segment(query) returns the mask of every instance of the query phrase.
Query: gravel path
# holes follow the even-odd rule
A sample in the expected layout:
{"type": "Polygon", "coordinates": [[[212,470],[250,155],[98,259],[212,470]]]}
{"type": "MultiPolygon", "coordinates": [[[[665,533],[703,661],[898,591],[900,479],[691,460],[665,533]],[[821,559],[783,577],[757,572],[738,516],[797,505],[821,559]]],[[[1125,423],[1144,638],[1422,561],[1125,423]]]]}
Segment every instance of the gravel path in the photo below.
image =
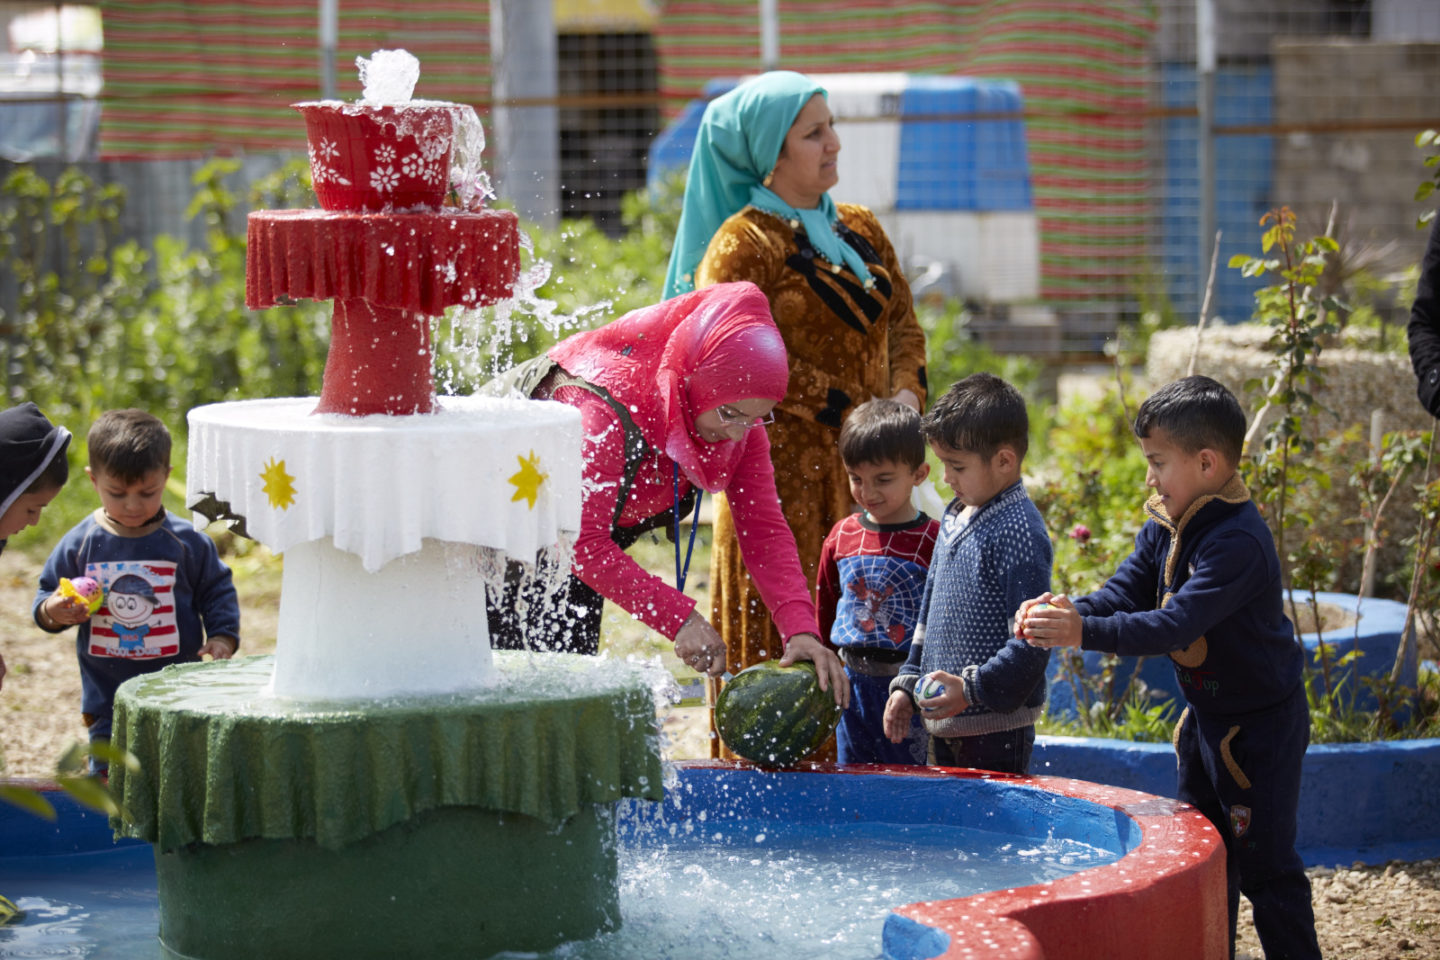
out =
{"type": "MultiPolygon", "coordinates": [[[[79,718],[80,687],[72,635],[53,636],[36,629],[28,613],[40,564],[13,551],[0,555],[0,652],[10,669],[0,693],[0,752],[5,776],[42,778],[53,774],[55,761],[69,743],[85,737],[79,718]]],[[[1374,866],[1311,870],[1317,929],[1324,956],[1333,960],[1440,960],[1440,860],[1374,866]]],[[[273,650],[276,594],[273,581],[262,590],[241,592],[247,654],[273,650]]],[[[672,759],[708,757],[704,709],[675,710],[664,720],[672,759]]],[[[1253,930],[1248,903],[1242,899],[1237,960],[1259,960],[1263,956],[1253,930]]]]}

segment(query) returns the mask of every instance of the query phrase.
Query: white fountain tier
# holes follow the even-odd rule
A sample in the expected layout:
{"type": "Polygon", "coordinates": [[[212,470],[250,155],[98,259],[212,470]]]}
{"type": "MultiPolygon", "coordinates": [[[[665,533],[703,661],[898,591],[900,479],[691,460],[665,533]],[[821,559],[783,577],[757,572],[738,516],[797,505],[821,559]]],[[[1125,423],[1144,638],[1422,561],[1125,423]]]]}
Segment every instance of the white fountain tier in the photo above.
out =
{"type": "Polygon", "coordinates": [[[210,519],[227,518],[248,536],[283,554],[284,568],[273,684],[276,696],[308,700],[437,695],[476,689],[494,678],[485,605],[486,588],[502,574],[505,557],[531,564],[543,550],[563,558],[579,527],[581,430],[578,412],[563,404],[493,398],[443,397],[436,412],[409,416],[313,414],[315,398],[266,399],[204,406],[189,412],[188,502],[210,519]]]}

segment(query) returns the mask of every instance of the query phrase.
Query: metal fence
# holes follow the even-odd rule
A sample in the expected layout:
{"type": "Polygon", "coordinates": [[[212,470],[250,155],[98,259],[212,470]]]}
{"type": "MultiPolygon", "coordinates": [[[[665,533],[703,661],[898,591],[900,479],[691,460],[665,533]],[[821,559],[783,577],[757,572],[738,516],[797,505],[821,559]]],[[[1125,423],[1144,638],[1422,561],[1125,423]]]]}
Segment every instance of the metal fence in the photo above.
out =
{"type": "MultiPolygon", "coordinates": [[[[1426,172],[1413,135],[1440,124],[1440,4],[1430,0],[974,0],[947,3],[894,0],[599,0],[536,5],[532,0],[452,2],[453,18],[428,5],[424,42],[464,52],[445,64],[454,96],[469,96],[487,119],[500,190],[519,203],[539,203],[541,217],[587,216],[618,233],[621,196],[645,184],[655,145],[716,78],[734,78],[772,65],[810,72],[960,76],[1018,84],[1029,169],[1037,278],[1035,295],[976,300],[980,325],[998,346],[1084,358],[1098,355],[1119,324],[1150,308],[1193,319],[1205,294],[1210,237],[1221,236],[1210,312],[1228,321],[1248,317],[1256,284],[1225,265],[1232,254],[1258,252],[1260,215],[1282,203],[1299,213],[1302,233],[1331,229],[1343,241],[1341,275],[1385,320],[1400,321],[1408,305],[1396,278],[1418,261],[1423,244],[1412,194],[1426,172]],[[549,129],[556,130],[539,149],[553,152],[544,164],[516,151],[525,131],[549,129]]],[[[264,96],[250,113],[302,98],[316,54],[312,16],[289,12],[268,43],[286,45],[301,74],[256,87],[264,96]]],[[[340,3],[340,96],[353,50],[365,52],[420,36],[398,16],[367,30],[365,17],[340,3]]],[[[107,67],[100,139],[104,158],[106,117],[134,109],[144,31],[126,38],[127,72],[107,67]]],[[[858,123],[842,158],[841,200],[850,176],[887,177],[864,166],[869,129],[858,123]]],[[[948,119],[981,140],[1016,117],[973,112],[948,119]]],[[[881,119],[899,125],[901,141],[938,122],[934,115],[907,115],[903,106],[881,119]]],[[[119,29],[123,3],[101,4],[119,29]]]]}

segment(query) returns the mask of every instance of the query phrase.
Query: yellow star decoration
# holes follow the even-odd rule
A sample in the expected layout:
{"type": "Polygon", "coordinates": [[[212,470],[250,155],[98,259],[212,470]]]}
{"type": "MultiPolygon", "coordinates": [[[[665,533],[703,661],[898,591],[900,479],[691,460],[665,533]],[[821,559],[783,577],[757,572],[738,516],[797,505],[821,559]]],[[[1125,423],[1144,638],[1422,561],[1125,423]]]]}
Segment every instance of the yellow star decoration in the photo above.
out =
{"type": "Polygon", "coordinates": [[[517,489],[512,498],[512,502],[527,500],[529,509],[533,510],[538,496],[540,485],[548,478],[548,474],[539,470],[539,459],[532,449],[528,457],[516,456],[520,466],[519,471],[507,479],[517,489]]]}
{"type": "Polygon", "coordinates": [[[260,475],[264,481],[263,490],[269,499],[270,506],[286,509],[295,501],[294,477],[287,473],[284,460],[278,462],[272,457],[260,475]]]}

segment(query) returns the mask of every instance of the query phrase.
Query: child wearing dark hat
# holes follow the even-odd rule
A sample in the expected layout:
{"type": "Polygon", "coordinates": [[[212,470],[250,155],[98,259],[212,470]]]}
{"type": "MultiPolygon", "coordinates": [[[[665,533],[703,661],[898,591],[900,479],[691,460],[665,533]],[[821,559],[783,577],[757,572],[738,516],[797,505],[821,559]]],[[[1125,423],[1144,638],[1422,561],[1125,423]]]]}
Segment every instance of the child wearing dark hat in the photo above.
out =
{"type": "MultiPolygon", "coordinates": [[[[4,550],[9,537],[37,523],[43,508],[49,504],[68,480],[67,447],[72,435],[65,428],[52,424],[33,402],[27,402],[0,412],[0,553],[4,550]]],[[[4,660],[0,655],[0,687],[6,672],[4,660]]]]}
{"type": "Polygon", "coordinates": [[[69,479],[66,452],[71,436],[69,431],[50,422],[34,403],[27,402],[0,413],[0,553],[4,550],[9,537],[36,523],[44,507],[50,503],[69,479]]]}
{"type": "Polygon", "coordinates": [[[163,423],[146,412],[134,409],[106,411],[87,433],[90,478],[102,505],[69,531],[53,551],[42,572],[33,608],[39,627],[54,634],[78,625],[77,646],[82,682],[82,710],[91,741],[110,739],[114,692],[123,681],[173,663],[207,658],[229,659],[239,644],[239,607],[229,568],[221,561],[213,540],[188,522],[167,512],[160,503],[170,471],[171,439],[163,423]],[[99,582],[103,599],[94,612],[61,584],[84,576],[99,582]]]}

